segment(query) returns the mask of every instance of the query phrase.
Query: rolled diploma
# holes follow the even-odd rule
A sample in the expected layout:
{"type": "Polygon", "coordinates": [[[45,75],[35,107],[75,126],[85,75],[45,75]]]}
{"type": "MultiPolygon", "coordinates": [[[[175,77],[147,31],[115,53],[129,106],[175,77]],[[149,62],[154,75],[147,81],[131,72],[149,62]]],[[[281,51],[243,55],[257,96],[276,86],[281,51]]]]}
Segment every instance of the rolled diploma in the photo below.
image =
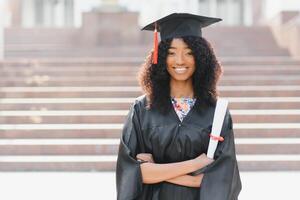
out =
{"type": "MultiPolygon", "coordinates": [[[[211,134],[214,136],[219,137],[221,133],[222,128],[228,104],[228,101],[224,99],[218,99],[214,115],[211,134]]],[[[212,160],[214,157],[215,151],[217,147],[218,144],[218,140],[213,140],[211,137],[210,139],[207,153],[207,157],[211,158],[212,160]]]]}

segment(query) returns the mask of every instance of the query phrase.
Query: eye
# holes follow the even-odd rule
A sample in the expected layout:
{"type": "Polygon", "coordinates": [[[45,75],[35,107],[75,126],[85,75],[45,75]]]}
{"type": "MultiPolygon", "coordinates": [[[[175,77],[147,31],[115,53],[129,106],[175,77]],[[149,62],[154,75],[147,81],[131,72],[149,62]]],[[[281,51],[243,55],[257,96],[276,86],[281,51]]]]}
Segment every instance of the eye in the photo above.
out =
{"type": "Polygon", "coordinates": [[[191,52],[187,52],[187,55],[193,55],[193,52],[189,51],[191,52]]]}
{"type": "Polygon", "coordinates": [[[170,51],[166,54],[171,55],[175,55],[175,52],[172,52],[170,51]]]}

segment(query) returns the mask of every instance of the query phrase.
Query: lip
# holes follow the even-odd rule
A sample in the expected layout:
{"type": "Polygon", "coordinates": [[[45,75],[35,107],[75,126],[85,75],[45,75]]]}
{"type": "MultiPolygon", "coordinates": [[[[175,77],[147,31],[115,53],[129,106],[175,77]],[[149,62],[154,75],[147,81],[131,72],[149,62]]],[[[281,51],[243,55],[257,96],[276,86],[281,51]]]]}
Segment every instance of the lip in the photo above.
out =
{"type": "Polygon", "coordinates": [[[180,74],[184,74],[188,69],[188,67],[173,67],[173,68],[175,72],[175,73],[180,74]]]}

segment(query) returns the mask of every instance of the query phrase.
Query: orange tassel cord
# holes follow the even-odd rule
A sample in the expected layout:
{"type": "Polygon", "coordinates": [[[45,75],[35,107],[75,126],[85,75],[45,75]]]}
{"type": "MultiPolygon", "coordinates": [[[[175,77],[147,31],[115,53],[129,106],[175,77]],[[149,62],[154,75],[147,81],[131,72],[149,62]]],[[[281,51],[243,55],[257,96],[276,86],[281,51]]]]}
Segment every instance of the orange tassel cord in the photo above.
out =
{"type": "Polygon", "coordinates": [[[215,136],[211,134],[208,135],[214,140],[222,142],[224,141],[224,138],[221,136],[215,136]]]}
{"type": "Polygon", "coordinates": [[[155,23],[154,38],[154,47],[153,58],[152,62],[153,64],[157,64],[158,60],[158,35],[157,28],[157,24],[155,23]]]}

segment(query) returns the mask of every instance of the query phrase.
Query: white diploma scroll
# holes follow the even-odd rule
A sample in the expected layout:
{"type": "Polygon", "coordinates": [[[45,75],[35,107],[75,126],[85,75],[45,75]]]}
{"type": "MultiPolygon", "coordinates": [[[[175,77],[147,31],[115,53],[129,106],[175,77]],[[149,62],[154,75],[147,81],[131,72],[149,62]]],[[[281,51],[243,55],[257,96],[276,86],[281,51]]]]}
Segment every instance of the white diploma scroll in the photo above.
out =
{"type": "MultiPolygon", "coordinates": [[[[228,101],[224,99],[218,99],[217,102],[215,111],[214,116],[212,127],[211,135],[217,137],[219,137],[220,136],[224,120],[228,104],[228,101]]],[[[210,139],[207,153],[207,157],[213,159],[214,157],[215,151],[217,147],[218,143],[218,140],[214,140],[211,136],[210,139]]]]}

